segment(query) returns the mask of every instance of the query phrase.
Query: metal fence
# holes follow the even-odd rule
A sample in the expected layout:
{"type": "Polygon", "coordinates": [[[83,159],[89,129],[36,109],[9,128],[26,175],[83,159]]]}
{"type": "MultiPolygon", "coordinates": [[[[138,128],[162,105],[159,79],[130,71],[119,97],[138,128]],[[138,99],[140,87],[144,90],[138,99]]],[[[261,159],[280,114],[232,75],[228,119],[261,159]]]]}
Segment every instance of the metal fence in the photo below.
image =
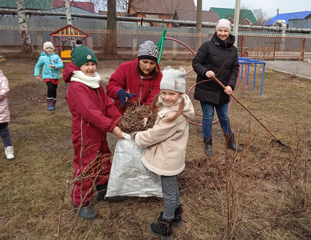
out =
{"type": "Polygon", "coordinates": [[[253,58],[266,60],[267,59],[298,59],[303,61],[307,54],[309,57],[311,50],[311,38],[299,37],[272,36],[271,36],[241,36],[239,40],[241,48],[241,56],[253,58]]]}

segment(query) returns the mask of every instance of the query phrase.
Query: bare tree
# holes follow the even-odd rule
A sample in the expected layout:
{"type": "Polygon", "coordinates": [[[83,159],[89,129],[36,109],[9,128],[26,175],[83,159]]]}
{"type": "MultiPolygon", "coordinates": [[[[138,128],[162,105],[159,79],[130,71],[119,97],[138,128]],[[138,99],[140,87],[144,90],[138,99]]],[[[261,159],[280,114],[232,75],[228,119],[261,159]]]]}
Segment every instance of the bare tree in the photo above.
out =
{"type": "Polygon", "coordinates": [[[257,24],[255,24],[260,26],[262,25],[266,22],[267,22],[269,18],[267,16],[266,12],[265,12],[261,9],[255,9],[254,8],[253,13],[257,21],[257,24]]]}
{"type": "Polygon", "coordinates": [[[28,30],[27,21],[26,23],[25,5],[24,0],[17,0],[17,10],[18,20],[21,38],[22,44],[22,53],[28,54],[32,54],[33,52],[33,48],[28,30]]]}

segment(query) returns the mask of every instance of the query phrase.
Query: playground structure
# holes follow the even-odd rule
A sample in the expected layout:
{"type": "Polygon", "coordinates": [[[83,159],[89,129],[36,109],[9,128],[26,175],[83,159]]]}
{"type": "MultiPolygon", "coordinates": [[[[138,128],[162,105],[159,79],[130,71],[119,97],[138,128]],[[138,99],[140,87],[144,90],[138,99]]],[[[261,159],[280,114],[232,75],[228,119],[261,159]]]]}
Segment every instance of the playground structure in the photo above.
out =
{"type": "MultiPolygon", "coordinates": [[[[243,69],[245,64],[244,90],[244,94],[246,91],[246,86],[249,84],[250,66],[252,64],[254,64],[254,73],[253,86],[253,90],[255,89],[256,77],[257,65],[259,64],[263,64],[262,76],[261,85],[260,95],[262,95],[263,89],[265,66],[266,62],[260,61],[253,59],[243,57],[239,57],[239,62],[240,66],[238,80],[240,79],[242,83],[243,77],[243,69]]],[[[164,30],[160,39],[157,45],[159,48],[159,54],[158,63],[160,64],[163,49],[164,41],[165,40],[169,40],[174,41],[184,46],[185,47],[195,56],[196,54],[191,48],[184,43],[176,39],[168,37],[165,37],[166,31],[167,30],[164,30]]],[[[231,95],[230,101],[228,105],[228,110],[230,110],[230,108],[233,102],[233,98],[231,95]]],[[[202,126],[202,124],[193,122],[194,121],[189,120],[190,123],[194,125],[201,126],[202,126]]],[[[191,90],[195,87],[196,83],[192,86],[191,86],[187,94],[188,95],[190,95],[191,90]]],[[[196,116],[202,116],[204,115],[196,112],[195,113],[196,116]]],[[[214,124],[218,122],[220,120],[216,119],[213,123],[214,124]]],[[[194,70],[192,69],[187,72],[187,75],[194,70]]],[[[237,84],[238,88],[240,84],[240,81],[238,81],[238,86],[237,84]]]]}
{"type": "Polygon", "coordinates": [[[71,61],[71,50],[74,46],[76,40],[80,40],[82,43],[85,39],[87,48],[89,45],[89,41],[88,39],[89,35],[82,31],[77,28],[76,28],[71,25],[68,25],[55,31],[49,34],[51,39],[51,41],[55,47],[55,51],[61,58],[64,63],[72,62],[71,61]],[[68,42],[69,43],[71,44],[68,46],[68,42]]]}

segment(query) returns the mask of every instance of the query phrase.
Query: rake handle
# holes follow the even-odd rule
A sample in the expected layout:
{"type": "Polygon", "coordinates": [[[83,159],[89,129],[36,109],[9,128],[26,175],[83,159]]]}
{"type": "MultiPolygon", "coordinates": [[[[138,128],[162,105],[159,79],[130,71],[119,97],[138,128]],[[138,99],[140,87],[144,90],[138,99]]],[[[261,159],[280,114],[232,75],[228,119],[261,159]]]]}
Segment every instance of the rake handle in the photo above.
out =
{"type": "MultiPolygon", "coordinates": [[[[230,94],[239,104],[253,116],[267,131],[279,142],[282,142],[265,126],[253,113],[240,101],[233,93],[231,94],[230,94]]],[[[226,87],[215,77],[213,77],[218,83],[219,84],[225,89],[226,87]]]]}

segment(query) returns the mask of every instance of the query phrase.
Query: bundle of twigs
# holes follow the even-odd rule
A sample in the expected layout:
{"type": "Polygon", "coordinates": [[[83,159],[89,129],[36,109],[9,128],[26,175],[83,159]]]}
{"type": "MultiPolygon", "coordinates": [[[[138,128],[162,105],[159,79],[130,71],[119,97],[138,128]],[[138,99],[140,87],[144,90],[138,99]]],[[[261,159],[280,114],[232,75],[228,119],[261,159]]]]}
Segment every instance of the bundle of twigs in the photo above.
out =
{"type": "Polygon", "coordinates": [[[128,133],[130,133],[138,131],[143,131],[153,127],[155,120],[149,107],[145,105],[140,106],[137,104],[133,104],[129,106],[128,106],[125,112],[121,118],[120,121],[119,125],[123,132],[128,133]]]}

